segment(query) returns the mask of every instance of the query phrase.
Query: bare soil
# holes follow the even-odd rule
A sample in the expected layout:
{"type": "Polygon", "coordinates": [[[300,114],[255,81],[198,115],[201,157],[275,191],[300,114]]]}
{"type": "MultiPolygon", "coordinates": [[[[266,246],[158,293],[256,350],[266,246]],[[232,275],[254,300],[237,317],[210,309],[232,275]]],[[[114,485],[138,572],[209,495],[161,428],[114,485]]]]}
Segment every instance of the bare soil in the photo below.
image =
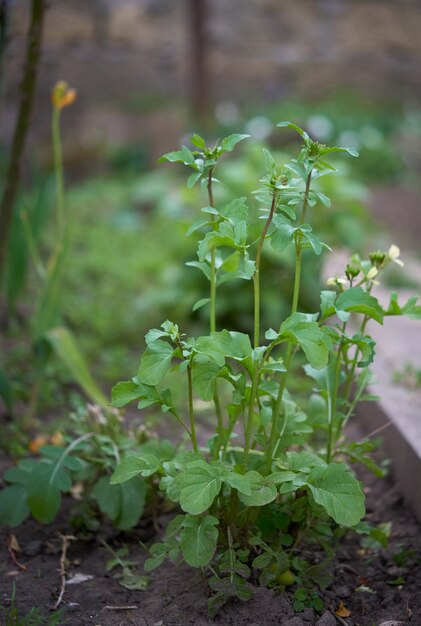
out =
{"type": "MultiPolygon", "coordinates": [[[[325,612],[321,615],[310,609],[294,615],[292,604],[294,586],[285,591],[255,587],[250,602],[232,601],[225,606],[212,621],[207,614],[208,588],[202,573],[182,565],[166,564],[148,575],[149,585],[145,591],[127,590],[104,568],[111,555],[100,541],[105,540],[115,550],[127,544],[131,559],[140,561],[138,569],[140,574],[146,555],[138,540],[151,544],[156,538],[156,530],[151,520],[142,521],[132,532],[123,534],[105,525],[95,535],[86,536],[77,533],[68,550],[68,579],[78,573],[91,576],[90,580],[77,584],[67,584],[61,606],[64,623],[68,626],[184,626],[232,625],[237,626],[334,626],[338,624],[349,626],[380,626],[421,625],[421,529],[390,480],[380,480],[364,472],[359,476],[364,481],[367,500],[367,520],[372,523],[390,522],[392,530],[388,547],[377,551],[361,547],[361,537],[349,532],[340,544],[334,563],[334,583],[321,594],[325,604],[325,612]],[[350,612],[350,617],[334,616],[341,600],[350,612]]],[[[62,541],[59,535],[74,535],[66,519],[66,503],[60,518],[50,525],[42,527],[31,519],[13,531],[22,551],[16,555],[24,570],[13,561],[7,547],[11,529],[0,527],[0,606],[8,607],[14,583],[16,590],[15,602],[22,616],[33,607],[39,607],[47,625],[49,614],[60,593],[60,560],[62,541]]],[[[0,610],[0,624],[5,619],[0,610]]]]}

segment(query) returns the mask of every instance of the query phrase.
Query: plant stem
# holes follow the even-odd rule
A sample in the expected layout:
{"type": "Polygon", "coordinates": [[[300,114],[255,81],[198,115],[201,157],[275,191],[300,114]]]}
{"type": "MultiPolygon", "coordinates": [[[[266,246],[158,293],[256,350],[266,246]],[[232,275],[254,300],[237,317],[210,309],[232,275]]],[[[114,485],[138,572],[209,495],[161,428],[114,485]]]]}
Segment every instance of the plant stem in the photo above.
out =
{"type": "MultiPolygon", "coordinates": [[[[349,397],[355,373],[357,366],[359,349],[356,346],[354,357],[352,360],[353,364],[351,369],[347,377],[346,384],[344,392],[344,396],[349,402],[349,397]]],[[[360,334],[363,335],[367,324],[370,318],[366,315],[363,319],[360,329],[360,334]]]]}
{"type": "MultiPolygon", "coordinates": [[[[256,267],[253,277],[254,293],[254,347],[257,348],[260,343],[260,267],[261,255],[265,239],[275,211],[276,203],[276,192],[274,190],[269,214],[260,237],[256,253],[255,263],[256,267]]],[[[246,472],[251,442],[253,427],[253,418],[259,380],[260,369],[256,364],[253,372],[252,383],[247,420],[245,426],[245,440],[243,462],[244,471],[246,472]]]]}
{"type": "Polygon", "coordinates": [[[56,186],[56,197],[57,227],[59,241],[63,234],[64,228],[64,189],[63,168],[62,147],[60,129],[60,119],[61,109],[54,107],[52,114],[52,135],[54,159],[55,180],[56,186]]]}
{"type": "MultiPolygon", "coordinates": [[[[267,468],[269,473],[271,470],[272,462],[278,435],[280,433],[279,420],[281,412],[282,400],[286,385],[287,378],[293,355],[293,346],[289,342],[285,359],[285,364],[286,372],[282,375],[275,404],[273,409],[272,422],[267,459],[268,464],[267,468]]],[[[301,278],[302,254],[301,239],[299,231],[295,241],[295,270],[293,296],[291,308],[291,315],[297,312],[301,278]]],[[[304,194],[301,218],[299,223],[301,226],[304,222],[308,205],[308,200],[311,182],[312,169],[307,176],[304,194]]],[[[282,430],[282,434],[286,427],[285,419],[282,430]]]]}
{"type": "MultiPolygon", "coordinates": [[[[210,332],[214,332],[216,329],[216,253],[215,249],[211,249],[210,278],[210,332]]],[[[212,185],[213,168],[211,168],[208,173],[207,188],[209,204],[210,207],[214,208],[214,203],[212,185]]],[[[214,231],[216,227],[215,220],[215,216],[211,213],[211,221],[214,231]]]]}
{"type": "Polygon", "coordinates": [[[255,262],[256,268],[253,275],[254,291],[254,348],[258,347],[260,344],[260,267],[261,255],[267,232],[272,221],[276,205],[276,197],[277,193],[275,190],[273,193],[270,211],[261,235],[257,248],[255,262]]]}
{"type": "Polygon", "coordinates": [[[253,373],[252,384],[250,395],[247,419],[245,425],[245,438],[243,460],[243,468],[245,473],[247,471],[247,467],[248,459],[251,443],[251,439],[253,427],[253,423],[254,407],[257,395],[257,391],[259,375],[259,369],[257,365],[256,365],[253,373]]]}
{"type": "Polygon", "coordinates": [[[342,336],[338,346],[335,368],[333,385],[332,396],[328,405],[329,409],[328,436],[327,441],[326,462],[330,463],[332,456],[333,441],[334,423],[336,410],[336,406],[339,382],[341,363],[341,357],[343,345],[343,337],[346,328],[347,322],[344,322],[341,330],[342,336]]]}
{"type": "Polygon", "coordinates": [[[192,377],[191,366],[190,363],[187,367],[188,383],[189,408],[190,432],[194,453],[198,453],[198,448],[195,429],[195,422],[193,404],[193,396],[192,377]]]}
{"type": "MultiPolygon", "coordinates": [[[[210,333],[215,332],[216,328],[216,253],[215,249],[211,249],[210,280],[210,333]]],[[[217,459],[221,445],[223,429],[224,429],[221,406],[219,397],[217,381],[215,381],[215,393],[213,399],[217,418],[218,430],[218,439],[215,445],[214,458],[217,459]]],[[[214,208],[214,202],[212,184],[213,167],[208,171],[207,189],[209,206],[214,208]]],[[[212,213],[211,216],[211,222],[214,230],[216,228],[215,217],[212,213]]]]}

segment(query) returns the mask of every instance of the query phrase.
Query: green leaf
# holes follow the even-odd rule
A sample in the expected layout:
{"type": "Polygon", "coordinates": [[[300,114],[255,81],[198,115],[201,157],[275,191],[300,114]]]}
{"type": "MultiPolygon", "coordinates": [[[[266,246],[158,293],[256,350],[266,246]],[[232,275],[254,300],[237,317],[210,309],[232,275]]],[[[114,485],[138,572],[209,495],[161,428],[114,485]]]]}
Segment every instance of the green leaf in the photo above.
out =
{"type": "Polygon", "coordinates": [[[223,208],[220,212],[222,216],[230,220],[235,224],[241,222],[246,222],[248,216],[247,197],[241,197],[234,200],[223,208]]]}
{"type": "Polygon", "coordinates": [[[210,361],[206,361],[204,362],[194,362],[192,372],[194,389],[202,401],[211,401],[215,394],[215,383],[221,368],[216,362],[210,361]]]}
{"type": "Polygon", "coordinates": [[[276,498],[277,492],[275,484],[255,471],[252,470],[246,473],[245,477],[251,488],[251,495],[247,495],[243,493],[239,492],[239,499],[247,506],[263,506],[271,502],[276,498]]]}
{"type": "Polygon", "coordinates": [[[213,332],[211,336],[217,339],[222,350],[227,358],[232,358],[240,361],[252,356],[252,349],[250,339],[247,334],[224,329],[223,331],[213,332]]]}
{"type": "Polygon", "coordinates": [[[95,498],[101,511],[110,518],[116,528],[123,530],[128,530],[137,524],[142,514],[144,506],[146,493],[146,484],[144,480],[138,478],[122,484],[110,485],[108,476],[103,476],[96,484],[92,490],[92,494],[95,498]]]}
{"type": "Polygon", "coordinates": [[[167,556],[168,552],[168,549],[166,545],[162,543],[156,543],[151,546],[150,551],[151,557],[145,560],[144,567],[145,571],[151,571],[155,569],[161,565],[167,556]]]}
{"type": "Polygon", "coordinates": [[[292,129],[296,131],[304,140],[308,140],[309,138],[309,134],[297,125],[288,121],[282,121],[277,124],[277,127],[287,127],[292,129]]]}
{"type": "Polygon", "coordinates": [[[352,475],[344,464],[333,463],[324,468],[315,467],[310,473],[308,477],[308,485],[316,503],[322,506],[331,517],[339,524],[350,527],[358,523],[365,513],[364,496],[359,483],[352,475]]]}
{"type": "Polygon", "coordinates": [[[367,367],[374,361],[375,351],[376,342],[370,337],[359,334],[355,334],[350,341],[352,344],[356,345],[361,353],[360,359],[357,363],[357,367],[367,367]]]}
{"type": "Polygon", "coordinates": [[[206,149],[206,144],[204,140],[201,136],[196,133],[194,133],[191,138],[190,140],[192,144],[201,149],[204,150],[206,149]]]}
{"type": "Polygon", "coordinates": [[[418,305],[417,302],[418,298],[415,296],[410,297],[406,303],[402,306],[399,305],[398,300],[398,296],[396,292],[392,292],[390,298],[388,308],[384,311],[385,315],[406,315],[410,319],[421,319],[421,305],[418,305]]]}
{"type": "Polygon", "coordinates": [[[238,143],[245,139],[251,136],[247,134],[231,134],[222,140],[220,147],[222,152],[231,152],[238,143]]]}
{"type": "Polygon", "coordinates": [[[27,491],[24,485],[18,484],[0,490],[0,523],[10,527],[19,526],[28,516],[30,511],[27,502],[27,491]]]}
{"type": "Polygon", "coordinates": [[[212,516],[200,517],[195,517],[187,515],[182,523],[182,530],[180,536],[181,549],[185,560],[191,567],[204,567],[209,564],[215,552],[218,538],[218,531],[216,527],[218,524],[218,519],[212,516]]]}
{"type": "Polygon", "coordinates": [[[278,252],[283,252],[293,241],[296,228],[281,215],[277,214],[279,215],[275,215],[272,222],[275,228],[271,236],[271,244],[274,250],[278,252]]]}
{"type": "Polygon", "coordinates": [[[117,484],[128,481],[139,474],[145,477],[149,477],[157,471],[160,465],[159,459],[153,455],[144,453],[140,456],[128,455],[127,457],[123,458],[111,476],[110,481],[111,485],[117,484]]]}
{"type": "Polygon", "coordinates": [[[71,482],[69,476],[62,467],[56,472],[56,464],[52,463],[39,463],[29,478],[27,483],[28,493],[28,505],[32,514],[36,520],[42,523],[49,523],[53,521],[59,510],[61,503],[61,491],[69,491],[71,487],[71,482]]]}
{"type": "Polygon", "coordinates": [[[142,399],[146,397],[156,397],[155,401],[159,400],[158,395],[153,387],[150,387],[139,382],[137,378],[132,381],[122,381],[116,384],[112,389],[112,406],[118,408],[124,407],[129,403],[133,401],[142,399]]]}
{"type": "Polygon", "coordinates": [[[201,355],[205,355],[214,361],[221,367],[225,364],[225,351],[217,339],[213,336],[204,336],[197,338],[194,344],[194,348],[195,352],[201,355]]]}
{"type": "Polygon", "coordinates": [[[210,280],[210,268],[209,264],[205,262],[194,261],[190,261],[185,263],[185,265],[191,267],[195,267],[201,271],[202,271],[208,280],[210,280]]]}
{"type": "Polygon", "coordinates": [[[204,226],[208,225],[209,224],[209,220],[205,218],[202,218],[191,225],[186,232],[186,236],[189,236],[204,226]]]}
{"type": "Polygon", "coordinates": [[[301,313],[294,313],[281,324],[279,337],[296,343],[302,348],[310,364],[316,369],[320,369],[327,364],[329,356],[329,350],[330,346],[328,337],[324,334],[315,321],[308,321],[308,315],[301,313]]]}
{"type": "Polygon", "coordinates": [[[73,336],[68,329],[60,327],[49,330],[44,337],[65,366],[72,377],[92,401],[102,406],[108,406],[108,400],[97,385],[91,375],[85,360],[80,351],[73,336]]]}
{"type": "Polygon", "coordinates": [[[182,475],[182,484],[180,492],[180,503],[181,507],[184,511],[193,515],[199,515],[208,509],[212,504],[215,498],[219,493],[222,483],[220,471],[215,467],[210,465],[203,461],[199,461],[190,465],[182,475]]]}
{"type": "Polygon", "coordinates": [[[195,162],[195,158],[192,152],[184,145],[179,151],[174,151],[166,154],[161,157],[158,162],[163,162],[167,161],[172,163],[177,162],[182,163],[191,167],[198,169],[195,162]]]}
{"type": "Polygon", "coordinates": [[[195,311],[205,306],[210,302],[210,298],[204,298],[199,300],[193,305],[192,310],[193,311],[195,311]]]}
{"type": "Polygon", "coordinates": [[[166,342],[161,340],[158,340],[148,346],[141,359],[139,371],[139,377],[141,381],[147,385],[156,385],[162,380],[169,370],[171,366],[171,362],[174,352],[173,348],[166,342]]]}
{"type": "Polygon", "coordinates": [[[344,311],[349,313],[354,312],[360,313],[368,316],[381,324],[383,323],[383,310],[376,298],[365,291],[360,287],[352,287],[339,295],[336,301],[335,306],[337,312],[344,311]]]}

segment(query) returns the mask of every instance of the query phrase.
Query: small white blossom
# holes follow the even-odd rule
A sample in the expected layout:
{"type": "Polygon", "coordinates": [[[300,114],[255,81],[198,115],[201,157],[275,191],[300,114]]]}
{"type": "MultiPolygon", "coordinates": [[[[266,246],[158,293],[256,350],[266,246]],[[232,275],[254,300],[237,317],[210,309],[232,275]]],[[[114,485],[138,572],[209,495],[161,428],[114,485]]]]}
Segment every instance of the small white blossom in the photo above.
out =
{"type": "Polygon", "coordinates": [[[344,277],[331,277],[327,279],[327,285],[334,286],[340,284],[344,285],[347,284],[347,279],[344,277]]]}
{"type": "Polygon", "coordinates": [[[380,283],[379,282],[374,280],[374,279],[378,274],[379,273],[378,268],[374,267],[371,267],[366,276],[366,279],[372,282],[373,284],[377,285],[380,283]]]}
{"type": "Polygon", "coordinates": [[[399,259],[400,254],[400,250],[398,246],[392,244],[389,249],[388,252],[388,256],[390,260],[391,261],[397,264],[402,267],[404,266],[403,260],[399,259]]]}

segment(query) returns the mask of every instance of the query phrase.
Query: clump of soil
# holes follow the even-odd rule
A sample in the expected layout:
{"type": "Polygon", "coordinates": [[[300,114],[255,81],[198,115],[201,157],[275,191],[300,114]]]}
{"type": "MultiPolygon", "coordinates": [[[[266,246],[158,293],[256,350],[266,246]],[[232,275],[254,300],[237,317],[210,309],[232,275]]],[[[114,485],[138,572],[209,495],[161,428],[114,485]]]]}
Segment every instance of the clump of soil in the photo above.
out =
{"type": "MultiPolygon", "coordinates": [[[[127,544],[130,559],[139,561],[139,573],[143,575],[142,566],[147,554],[138,541],[153,542],[155,532],[152,523],[143,522],[133,532],[124,534],[105,528],[92,537],[75,536],[68,549],[68,578],[78,573],[92,577],[78,584],[67,584],[61,605],[63,621],[67,626],[208,626],[212,625],[255,626],[334,626],[338,624],[349,626],[375,626],[392,621],[393,625],[421,625],[421,529],[390,480],[380,480],[365,472],[360,476],[365,486],[367,501],[367,520],[372,524],[391,522],[391,533],[388,548],[376,550],[361,547],[361,537],[350,531],[341,543],[334,562],[334,583],[320,594],[325,604],[325,613],[316,615],[313,607],[295,615],[292,606],[293,586],[286,592],[256,587],[250,602],[233,601],[224,606],[213,620],[207,614],[208,587],[202,572],[185,566],[166,563],[148,575],[149,585],[145,591],[125,589],[104,566],[111,556],[101,541],[105,540],[115,551],[127,544]],[[334,616],[341,600],[350,613],[348,617],[334,616]]],[[[58,534],[71,535],[75,532],[68,524],[64,516],[49,526],[42,526],[30,520],[13,531],[22,550],[16,558],[27,569],[21,569],[12,559],[7,547],[11,529],[0,528],[0,605],[4,607],[11,601],[13,583],[16,589],[15,602],[22,616],[33,607],[39,607],[47,625],[50,610],[60,594],[60,560],[62,541],[58,534]]]]}

